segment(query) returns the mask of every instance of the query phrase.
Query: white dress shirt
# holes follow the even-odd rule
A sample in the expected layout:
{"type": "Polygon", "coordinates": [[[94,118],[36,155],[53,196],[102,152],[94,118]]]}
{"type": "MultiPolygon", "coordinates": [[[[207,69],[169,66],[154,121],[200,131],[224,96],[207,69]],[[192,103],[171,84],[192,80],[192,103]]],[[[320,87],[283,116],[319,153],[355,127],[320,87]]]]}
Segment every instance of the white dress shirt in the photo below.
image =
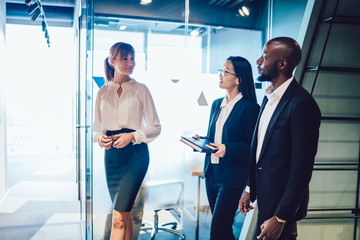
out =
{"type": "Polygon", "coordinates": [[[256,156],[256,162],[258,162],[262,147],[265,136],[266,131],[273,114],[281,98],[293,79],[293,77],[292,77],[286,81],[282,84],[276,89],[271,85],[265,90],[265,95],[267,96],[268,100],[261,115],[258,128],[258,136],[256,156]]]}
{"type": "MultiPolygon", "coordinates": [[[[229,102],[227,102],[227,97],[224,97],[220,107],[221,109],[216,123],[214,141],[215,144],[222,144],[222,139],[223,127],[233,108],[236,103],[243,97],[242,93],[239,93],[236,97],[229,102]]],[[[211,154],[211,163],[216,164],[220,163],[219,162],[219,157],[218,157],[213,154],[211,154]]]]}
{"type": "MultiPolygon", "coordinates": [[[[256,162],[258,162],[262,147],[265,136],[266,131],[273,114],[280,100],[293,79],[293,77],[292,77],[286,81],[282,84],[276,89],[271,85],[265,90],[265,94],[268,99],[268,100],[265,106],[261,115],[258,127],[258,133],[257,137],[258,139],[257,143],[256,156],[256,162]]],[[[245,191],[250,193],[250,189],[249,186],[247,186],[245,191]]]]}
{"type": "Polygon", "coordinates": [[[120,83],[111,82],[103,87],[99,90],[96,99],[94,123],[93,122],[94,141],[98,141],[102,135],[106,135],[106,130],[118,130],[126,128],[135,130],[134,135],[135,140],[133,142],[137,144],[144,142],[149,143],[159,135],[161,130],[161,126],[152,97],[147,87],[143,84],[136,82],[133,78],[131,80],[121,84],[122,92],[119,98],[117,91],[120,87],[120,83]]]}

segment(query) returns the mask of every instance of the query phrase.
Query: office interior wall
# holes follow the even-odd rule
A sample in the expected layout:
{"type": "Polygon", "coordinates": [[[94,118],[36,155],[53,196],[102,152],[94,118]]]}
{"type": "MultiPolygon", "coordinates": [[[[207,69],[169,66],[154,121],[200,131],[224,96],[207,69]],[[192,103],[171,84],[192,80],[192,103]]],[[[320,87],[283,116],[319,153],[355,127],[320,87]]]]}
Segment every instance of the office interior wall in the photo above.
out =
{"type": "Polygon", "coordinates": [[[286,0],[273,0],[273,7],[272,14],[273,12],[272,25],[272,31],[271,38],[276,37],[285,36],[293,38],[297,40],[304,15],[306,7],[308,0],[294,0],[290,1],[286,0]]]}
{"type": "Polygon", "coordinates": [[[5,102],[5,95],[4,86],[6,81],[4,71],[5,73],[5,64],[6,60],[5,51],[5,38],[6,16],[6,8],[5,1],[1,1],[0,4],[0,201],[4,197],[6,189],[5,173],[6,171],[6,130],[5,126],[6,122],[5,102]]]}

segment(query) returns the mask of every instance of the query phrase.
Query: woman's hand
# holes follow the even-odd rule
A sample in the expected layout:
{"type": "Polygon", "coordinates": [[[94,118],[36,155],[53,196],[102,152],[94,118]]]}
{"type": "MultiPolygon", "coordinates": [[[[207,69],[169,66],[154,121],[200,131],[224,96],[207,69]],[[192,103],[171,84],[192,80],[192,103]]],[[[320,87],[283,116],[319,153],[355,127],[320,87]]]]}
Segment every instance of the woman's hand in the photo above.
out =
{"type": "Polygon", "coordinates": [[[198,134],[194,134],[196,135],[192,138],[199,139],[200,139],[200,136],[198,134]]]}
{"type": "Polygon", "coordinates": [[[101,136],[100,140],[100,144],[107,150],[109,150],[111,148],[113,140],[107,136],[106,135],[102,135],[104,136],[101,136]]]}
{"type": "Polygon", "coordinates": [[[113,143],[113,147],[118,148],[123,148],[127,146],[130,142],[135,140],[133,133],[123,133],[119,134],[113,135],[113,138],[116,139],[113,143]]]}
{"type": "Polygon", "coordinates": [[[210,143],[211,146],[218,148],[218,149],[219,150],[214,153],[213,154],[218,157],[224,157],[226,153],[226,149],[225,144],[220,144],[210,143]]]}

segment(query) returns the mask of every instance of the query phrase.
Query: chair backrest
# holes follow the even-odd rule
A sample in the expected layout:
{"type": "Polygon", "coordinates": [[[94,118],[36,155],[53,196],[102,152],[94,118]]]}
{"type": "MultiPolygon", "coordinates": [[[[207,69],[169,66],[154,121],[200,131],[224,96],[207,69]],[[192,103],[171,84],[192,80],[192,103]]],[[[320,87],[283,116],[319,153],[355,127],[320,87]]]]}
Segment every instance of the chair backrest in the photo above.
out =
{"type": "Polygon", "coordinates": [[[144,208],[154,210],[160,209],[177,208],[181,206],[183,196],[184,186],[184,181],[179,179],[168,179],[164,180],[151,181],[145,183],[146,189],[146,195],[145,204],[144,208]]]}

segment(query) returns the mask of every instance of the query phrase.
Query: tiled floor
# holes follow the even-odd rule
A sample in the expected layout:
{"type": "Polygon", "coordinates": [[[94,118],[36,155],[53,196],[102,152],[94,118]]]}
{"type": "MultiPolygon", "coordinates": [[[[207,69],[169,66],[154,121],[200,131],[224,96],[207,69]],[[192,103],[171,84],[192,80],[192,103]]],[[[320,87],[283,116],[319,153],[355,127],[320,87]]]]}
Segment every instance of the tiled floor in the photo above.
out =
{"type": "Polygon", "coordinates": [[[9,240],[34,240],[57,239],[81,239],[80,230],[80,211],[79,202],[77,199],[77,185],[74,180],[74,166],[73,159],[68,157],[60,158],[57,156],[39,157],[14,157],[8,159],[8,184],[9,188],[6,197],[0,204],[0,239],[9,240]]]}
{"type": "MultiPolygon", "coordinates": [[[[81,240],[80,213],[80,204],[77,198],[77,185],[74,180],[74,165],[72,159],[65,160],[57,157],[52,159],[40,158],[33,159],[29,158],[22,159],[17,157],[14,161],[9,161],[9,168],[11,168],[9,179],[10,188],[6,197],[0,204],[0,240],[81,240]]],[[[195,222],[190,219],[189,215],[183,214],[183,221],[177,218],[175,214],[168,211],[159,211],[159,220],[160,224],[170,221],[175,221],[182,222],[183,225],[179,224],[178,230],[185,234],[187,239],[195,239],[195,222]]],[[[204,207],[200,213],[200,217],[199,240],[208,240],[211,220],[211,214],[208,208],[204,207]]],[[[101,240],[105,225],[105,217],[94,215],[94,222],[97,221],[94,225],[94,240],[101,240]]],[[[156,240],[167,240],[178,239],[178,236],[165,232],[159,232],[156,236],[156,240]]],[[[154,211],[146,210],[144,214],[143,218],[149,222],[153,222],[154,211]]],[[[150,232],[140,231],[139,240],[146,240],[150,238],[150,232]]],[[[195,208],[191,206],[185,207],[191,215],[195,217],[195,208]]]]}
{"type": "MultiPolygon", "coordinates": [[[[9,172],[8,184],[10,187],[7,196],[0,204],[0,240],[36,240],[61,239],[76,240],[81,239],[80,221],[80,205],[77,199],[77,185],[74,180],[74,164],[71,158],[63,159],[54,156],[49,158],[43,157],[15,157],[9,160],[9,172]]],[[[186,234],[187,239],[195,239],[195,223],[184,215],[183,227],[179,227],[179,230],[186,234]]],[[[200,215],[202,225],[200,229],[200,239],[208,239],[208,230],[211,219],[208,212],[204,212],[200,215]]],[[[160,223],[177,220],[167,210],[160,213],[160,223]]],[[[175,235],[163,232],[159,232],[156,239],[178,239],[175,235]]],[[[146,211],[143,218],[150,222],[153,221],[153,211],[146,211]]],[[[102,232],[106,222],[99,217],[100,222],[96,231],[102,232]]],[[[139,239],[149,239],[150,233],[146,232],[140,232],[139,239]]],[[[101,240],[102,234],[94,234],[94,240],[101,240]]],[[[194,209],[189,208],[193,215],[195,215],[194,209]]]]}

